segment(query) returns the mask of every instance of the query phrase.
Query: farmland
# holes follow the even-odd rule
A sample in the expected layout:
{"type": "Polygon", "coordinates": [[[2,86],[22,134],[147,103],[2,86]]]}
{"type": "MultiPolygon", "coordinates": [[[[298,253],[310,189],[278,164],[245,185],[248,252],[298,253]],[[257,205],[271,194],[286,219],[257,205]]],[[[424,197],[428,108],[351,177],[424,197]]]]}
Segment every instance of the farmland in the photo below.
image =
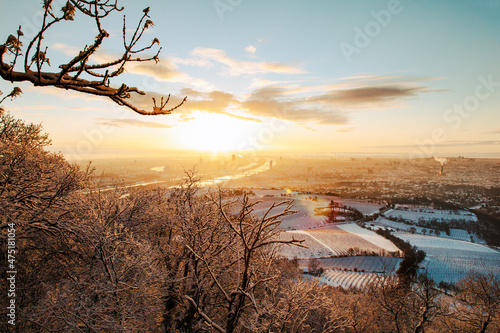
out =
{"type": "MultiPolygon", "coordinates": [[[[342,201],[339,197],[325,196],[317,196],[297,195],[292,197],[294,201],[293,209],[299,211],[295,214],[283,217],[281,227],[284,231],[280,235],[280,239],[285,240],[297,239],[303,240],[302,247],[284,245],[279,248],[281,255],[290,259],[297,258],[301,267],[307,267],[311,258],[315,258],[325,271],[319,279],[320,283],[347,288],[361,288],[372,282],[382,280],[386,274],[394,274],[403,259],[398,258],[400,251],[394,244],[374,232],[360,227],[353,223],[329,224],[324,216],[315,215],[315,208],[325,207],[333,200],[347,206],[353,207],[365,214],[370,215],[378,211],[382,205],[369,203],[357,200],[342,201]]],[[[254,213],[258,216],[263,216],[272,203],[290,198],[280,196],[278,191],[261,191],[258,198],[261,202],[254,206],[254,213]]],[[[269,212],[271,214],[279,212],[279,207],[269,212]]]]}
{"type": "MultiPolygon", "coordinates": [[[[483,245],[484,241],[472,232],[463,229],[449,228],[449,235],[436,229],[422,227],[416,224],[420,221],[434,221],[440,223],[446,223],[450,221],[462,221],[466,223],[474,223],[478,220],[475,215],[467,211],[457,210],[443,210],[421,207],[400,207],[396,209],[390,209],[373,221],[364,223],[365,229],[354,223],[328,223],[325,216],[316,216],[315,210],[326,207],[332,201],[356,208],[365,215],[377,214],[383,205],[355,200],[343,200],[338,197],[323,195],[306,195],[275,190],[259,191],[253,200],[262,200],[254,208],[255,216],[262,216],[273,202],[293,199],[293,209],[299,211],[295,214],[283,217],[281,227],[283,231],[280,236],[281,240],[301,239],[304,247],[290,246],[279,247],[279,254],[290,259],[297,258],[301,267],[307,267],[310,259],[314,257],[325,271],[320,278],[321,283],[348,288],[359,288],[382,278],[383,274],[394,274],[402,259],[398,258],[400,251],[394,244],[373,231],[380,228],[393,230],[396,236],[406,241],[427,253],[427,257],[421,264],[422,272],[426,272],[437,282],[444,281],[453,283],[464,277],[471,271],[500,275],[500,252],[483,245]],[[402,218],[401,222],[390,220],[402,218]]],[[[269,214],[277,213],[280,208],[274,208],[269,214]]]]}
{"type": "Polygon", "coordinates": [[[500,275],[500,252],[486,246],[474,243],[444,238],[398,232],[394,235],[425,251],[427,255],[422,265],[426,272],[437,282],[443,281],[453,283],[463,278],[469,273],[473,271],[485,274],[491,273],[495,275],[500,275]]]}
{"type": "MultiPolygon", "coordinates": [[[[317,259],[318,262],[323,269],[342,271],[352,271],[376,273],[386,273],[395,272],[399,266],[399,264],[402,260],[401,258],[377,256],[352,256],[350,257],[341,257],[317,259]]],[[[304,260],[299,260],[299,265],[306,267],[308,266],[309,260],[302,259],[304,260]]]]}
{"type": "Polygon", "coordinates": [[[324,283],[336,287],[342,287],[346,289],[360,289],[367,286],[368,284],[377,282],[382,281],[386,278],[385,274],[376,273],[356,272],[349,272],[333,270],[329,270],[324,273],[320,279],[320,283],[324,283]]]}
{"type": "MultiPolygon", "coordinates": [[[[406,232],[410,233],[413,227],[415,234],[424,234],[424,232],[430,236],[432,234],[436,235],[435,229],[429,228],[420,227],[415,225],[411,225],[406,223],[398,222],[387,219],[383,217],[379,217],[374,221],[368,223],[367,226],[373,229],[383,228],[388,228],[397,231],[406,232]]],[[[450,236],[443,232],[442,231],[439,235],[440,238],[446,238],[465,241],[471,241],[475,243],[481,244],[485,244],[485,241],[480,238],[475,234],[462,229],[456,229],[450,228],[450,236]]]]}
{"type": "Polygon", "coordinates": [[[321,258],[325,257],[355,255],[365,253],[377,255],[384,254],[391,252],[398,252],[397,248],[391,243],[382,237],[373,232],[357,227],[364,233],[356,234],[357,229],[352,228],[353,232],[344,230],[339,226],[329,226],[326,227],[308,230],[296,230],[283,232],[280,238],[284,240],[297,239],[304,240],[303,245],[308,247],[307,249],[289,246],[283,246],[281,249],[283,255],[288,258],[321,258]]]}
{"type": "Polygon", "coordinates": [[[339,228],[345,231],[355,234],[360,237],[380,247],[389,252],[399,252],[399,250],[393,243],[388,240],[369,230],[360,227],[356,224],[353,223],[349,224],[344,224],[338,225],[339,228]]]}
{"type": "Polygon", "coordinates": [[[416,223],[420,221],[432,221],[434,220],[438,222],[445,223],[453,221],[473,222],[477,222],[477,217],[472,213],[466,211],[460,210],[455,211],[449,210],[442,210],[426,208],[412,208],[405,207],[401,208],[391,209],[384,214],[390,217],[397,218],[401,218],[405,220],[413,221],[416,223]]]}
{"type": "Polygon", "coordinates": [[[384,280],[388,274],[394,274],[398,267],[402,259],[389,257],[365,256],[357,256],[353,257],[346,257],[338,258],[320,259],[321,265],[326,268],[320,279],[320,283],[324,283],[336,287],[342,287],[347,289],[354,288],[359,289],[364,287],[371,283],[379,282],[384,280]]]}

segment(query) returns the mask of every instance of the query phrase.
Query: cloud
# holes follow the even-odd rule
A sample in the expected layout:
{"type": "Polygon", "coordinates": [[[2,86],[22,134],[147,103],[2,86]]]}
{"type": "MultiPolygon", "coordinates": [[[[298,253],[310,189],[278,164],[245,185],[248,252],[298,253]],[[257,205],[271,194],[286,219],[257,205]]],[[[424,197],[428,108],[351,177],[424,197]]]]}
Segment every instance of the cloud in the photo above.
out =
{"type": "Polygon", "coordinates": [[[335,131],[342,133],[346,133],[354,131],[355,128],[353,127],[342,127],[344,128],[340,128],[335,131]]]}
{"type": "Polygon", "coordinates": [[[184,80],[188,78],[187,74],[180,72],[177,67],[174,63],[167,59],[162,59],[159,63],[149,62],[134,62],[128,63],[126,67],[126,71],[130,73],[148,75],[157,79],[162,80],[184,80]]]}
{"type": "Polygon", "coordinates": [[[286,86],[289,88],[293,86],[291,85],[299,87],[297,85],[305,82],[302,80],[289,80],[285,81],[281,80],[270,80],[262,78],[253,78],[248,88],[251,89],[259,89],[268,86],[286,86]]]}
{"type": "MultiPolygon", "coordinates": [[[[334,125],[349,125],[349,115],[352,110],[367,109],[383,109],[402,106],[406,100],[417,97],[420,93],[431,91],[426,87],[418,84],[410,80],[399,77],[388,77],[364,76],[328,85],[308,86],[299,81],[286,85],[285,82],[260,80],[252,82],[251,87],[257,87],[246,96],[237,97],[231,93],[218,90],[202,91],[192,88],[183,88],[177,96],[173,96],[169,105],[174,106],[181,101],[184,96],[188,97],[187,103],[174,112],[185,116],[181,121],[190,121],[188,115],[196,111],[201,111],[229,116],[244,120],[263,122],[262,117],[271,117],[294,122],[303,126],[307,126],[311,124],[334,125]]],[[[133,95],[131,103],[147,110],[152,107],[151,97],[148,93],[149,97],[133,95]]],[[[352,127],[347,126],[338,130],[342,132],[352,131],[352,127]]]]}
{"type": "Polygon", "coordinates": [[[52,45],[51,48],[63,53],[69,56],[71,56],[75,57],[81,50],[81,49],[75,46],[63,43],[56,43],[52,45]]]}
{"type": "MultiPolygon", "coordinates": [[[[420,94],[431,90],[422,85],[422,81],[432,80],[437,78],[413,78],[401,76],[362,75],[354,77],[344,78],[333,84],[321,85],[306,85],[301,82],[290,85],[273,85],[271,81],[259,80],[252,81],[252,87],[257,87],[240,106],[252,114],[256,115],[276,117],[304,124],[308,122],[327,125],[346,125],[349,121],[349,114],[351,110],[377,110],[404,106],[405,102],[416,97],[420,94]]],[[[347,128],[340,131],[348,131],[353,129],[347,128]]]]}
{"type": "Polygon", "coordinates": [[[491,134],[496,135],[500,134],[500,128],[496,128],[498,129],[495,129],[485,132],[485,134],[491,134]]]}
{"type": "Polygon", "coordinates": [[[388,87],[380,86],[373,87],[364,87],[331,91],[327,93],[312,97],[309,99],[311,102],[323,104],[345,106],[349,107],[362,106],[372,108],[377,108],[384,107],[407,98],[416,96],[420,92],[427,90],[423,87],[415,87],[393,86],[388,87]]]}
{"type": "Polygon", "coordinates": [[[249,53],[253,55],[253,53],[254,55],[256,51],[256,47],[252,45],[250,45],[246,47],[245,46],[244,50],[249,53]]]}
{"type": "MultiPolygon", "coordinates": [[[[243,120],[259,122],[262,122],[262,120],[243,115],[237,114],[228,110],[232,107],[240,105],[240,102],[233,95],[233,94],[217,90],[206,92],[200,91],[190,88],[183,88],[180,92],[178,96],[173,96],[166,108],[172,107],[178,104],[186,95],[189,99],[178,109],[174,112],[182,115],[182,121],[189,121],[192,119],[188,115],[193,112],[198,111],[203,111],[211,113],[226,115],[232,117],[243,120]]],[[[152,108],[152,96],[154,96],[158,102],[162,98],[154,93],[146,93],[146,95],[132,95],[130,102],[139,107],[148,110],[152,108]]]]}
{"type": "Polygon", "coordinates": [[[184,111],[194,112],[195,111],[203,111],[211,113],[221,114],[243,120],[259,122],[263,120],[240,115],[227,111],[228,108],[232,106],[236,106],[240,105],[240,101],[236,100],[233,94],[224,92],[217,90],[209,92],[202,92],[187,88],[186,88],[181,91],[182,96],[183,95],[189,96],[188,101],[185,106],[184,111]]]}
{"type": "Polygon", "coordinates": [[[214,62],[220,65],[224,68],[224,73],[233,76],[258,74],[267,73],[290,74],[296,74],[305,73],[303,70],[297,67],[276,62],[256,62],[236,60],[230,57],[222,50],[211,48],[198,47],[193,50],[191,54],[194,58],[183,62],[187,64],[192,64],[207,68],[212,66],[213,61],[214,62]]]}
{"type": "Polygon", "coordinates": [[[159,81],[166,81],[186,84],[201,89],[213,89],[213,85],[205,80],[194,78],[187,74],[179,70],[177,65],[172,60],[166,59],[161,59],[158,63],[150,62],[131,62],[126,65],[126,71],[129,73],[149,76],[159,81]]]}
{"type": "Polygon", "coordinates": [[[250,113],[254,115],[273,117],[300,123],[309,122],[313,122],[318,124],[335,125],[346,124],[348,120],[347,116],[338,110],[323,108],[317,108],[307,104],[305,100],[297,98],[290,98],[287,94],[286,88],[278,87],[265,87],[252,92],[248,99],[240,104],[240,108],[246,109],[250,113]]]}
{"type": "Polygon", "coordinates": [[[132,119],[122,119],[100,118],[96,118],[97,124],[101,125],[110,126],[121,128],[139,127],[144,128],[171,128],[172,126],[170,125],[159,123],[149,121],[145,121],[132,119]]]}
{"type": "Polygon", "coordinates": [[[225,110],[231,106],[239,105],[240,103],[232,94],[217,90],[209,92],[202,92],[194,90],[190,88],[186,88],[180,91],[182,95],[189,96],[189,101],[186,105],[185,109],[191,112],[196,111],[205,111],[205,112],[221,114],[240,119],[252,121],[261,122],[261,120],[239,115],[227,111],[225,110]]]}
{"type": "MultiPolygon", "coordinates": [[[[198,78],[194,78],[178,69],[177,63],[182,63],[183,61],[178,58],[161,58],[158,64],[154,61],[136,62],[132,61],[127,63],[125,66],[125,72],[132,74],[145,75],[153,78],[159,81],[166,81],[178,83],[183,83],[201,89],[210,90],[214,89],[212,84],[204,80],[198,78]]],[[[94,62],[103,63],[111,62],[121,58],[121,55],[99,52],[100,53],[93,54],[91,58],[94,62]]],[[[55,43],[52,47],[58,51],[70,56],[76,56],[80,50],[73,46],[61,43],[55,43]]],[[[205,63],[196,63],[199,65],[206,65],[209,61],[205,59],[205,63]]],[[[187,60],[184,64],[190,64],[187,60]]]]}

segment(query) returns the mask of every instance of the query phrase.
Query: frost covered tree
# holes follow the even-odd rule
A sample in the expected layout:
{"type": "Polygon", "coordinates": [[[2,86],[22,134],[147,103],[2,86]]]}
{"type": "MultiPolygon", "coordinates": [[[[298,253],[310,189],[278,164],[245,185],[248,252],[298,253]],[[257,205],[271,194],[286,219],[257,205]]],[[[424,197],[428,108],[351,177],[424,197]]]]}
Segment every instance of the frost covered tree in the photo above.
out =
{"type": "Polygon", "coordinates": [[[453,316],[450,316],[451,328],[456,332],[478,332],[482,333],[489,332],[497,332],[500,325],[500,279],[493,274],[483,275],[477,273],[473,273],[457,283],[458,290],[455,297],[455,302],[453,307],[455,311],[453,316]]]}
{"type": "MultiPolygon", "coordinates": [[[[0,243],[3,249],[0,253],[0,259],[3,263],[7,262],[6,242],[9,229],[15,229],[16,248],[15,265],[17,271],[16,288],[16,304],[19,309],[28,309],[43,297],[45,283],[58,281],[61,275],[58,270],[65,267],[59,260],[59,255],[64,249],[54,250],[54,240],[64,237],[66,229],[64,221],[72,202],[71,193],[83,187],[88,178],[88,171],[82,171],[78,166],[67,163],[61,155],[47,152],[43,149],[51,142],[47,134],[43,133],[40,125],[28,124],[11,116],[7,112],[0,110],[0,243]],[[47,265],[48,257],[55,265],[47,265]]],[[[1,315],[3,319],[7,318],[5,314],[6,270],[2,268],[0,282],[2,297],[1,315]]],[[[18,324],[26,321],[25,311],[17,311],[18,324]]],[[[23,331],[22,325],[17,325],[19,332],[23,331]]],[[[5,327],[0,330],[6,331],[5,327]]]]}

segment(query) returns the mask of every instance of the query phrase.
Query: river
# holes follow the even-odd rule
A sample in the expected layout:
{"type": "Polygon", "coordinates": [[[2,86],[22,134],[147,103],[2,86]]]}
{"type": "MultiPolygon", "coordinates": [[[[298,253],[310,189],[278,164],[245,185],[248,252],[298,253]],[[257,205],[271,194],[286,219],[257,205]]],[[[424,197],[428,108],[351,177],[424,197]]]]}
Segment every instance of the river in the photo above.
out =
{"type": "MultiPolygon", "coordinates": [[[[253,175],[266,171],[270,169],[270,164],[272,160],[273,167],[277,166],[277,160],[273,159],[267,159],[264,164],[260,165],[256,163],[251,164],[247,170],[230,174],[213,179],[200,181],[199,185],[205,187],[210,187],[229,180],[239,179],[253,175]],[[250,166],[255,165],[255,168],[250,166]]],[[[144,186],[164,182],[162,181],[151,181],[149,182],[142,182],[127,186],[128,187],[144,186]]],[[[150,169],[150,170],[159,172],[163,171],[164,166],[158,166],[150,169]]]]}

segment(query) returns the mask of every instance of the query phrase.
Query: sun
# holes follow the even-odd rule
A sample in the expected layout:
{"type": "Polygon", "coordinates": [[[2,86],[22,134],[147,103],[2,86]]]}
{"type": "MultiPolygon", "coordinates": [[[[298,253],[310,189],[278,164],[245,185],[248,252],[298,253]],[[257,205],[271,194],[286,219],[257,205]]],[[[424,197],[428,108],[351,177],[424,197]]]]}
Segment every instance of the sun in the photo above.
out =
{"type": "Polygon", "coordinates": [[[179,131],[177,137],[182,145],[191,150],[217,152],[224,152],[237,150],[245,138],[247,131],[246,121],[223,115],[206,113],[207,112],[196,112],[193,119],[184,125],[179,127],[179,131]]]}

